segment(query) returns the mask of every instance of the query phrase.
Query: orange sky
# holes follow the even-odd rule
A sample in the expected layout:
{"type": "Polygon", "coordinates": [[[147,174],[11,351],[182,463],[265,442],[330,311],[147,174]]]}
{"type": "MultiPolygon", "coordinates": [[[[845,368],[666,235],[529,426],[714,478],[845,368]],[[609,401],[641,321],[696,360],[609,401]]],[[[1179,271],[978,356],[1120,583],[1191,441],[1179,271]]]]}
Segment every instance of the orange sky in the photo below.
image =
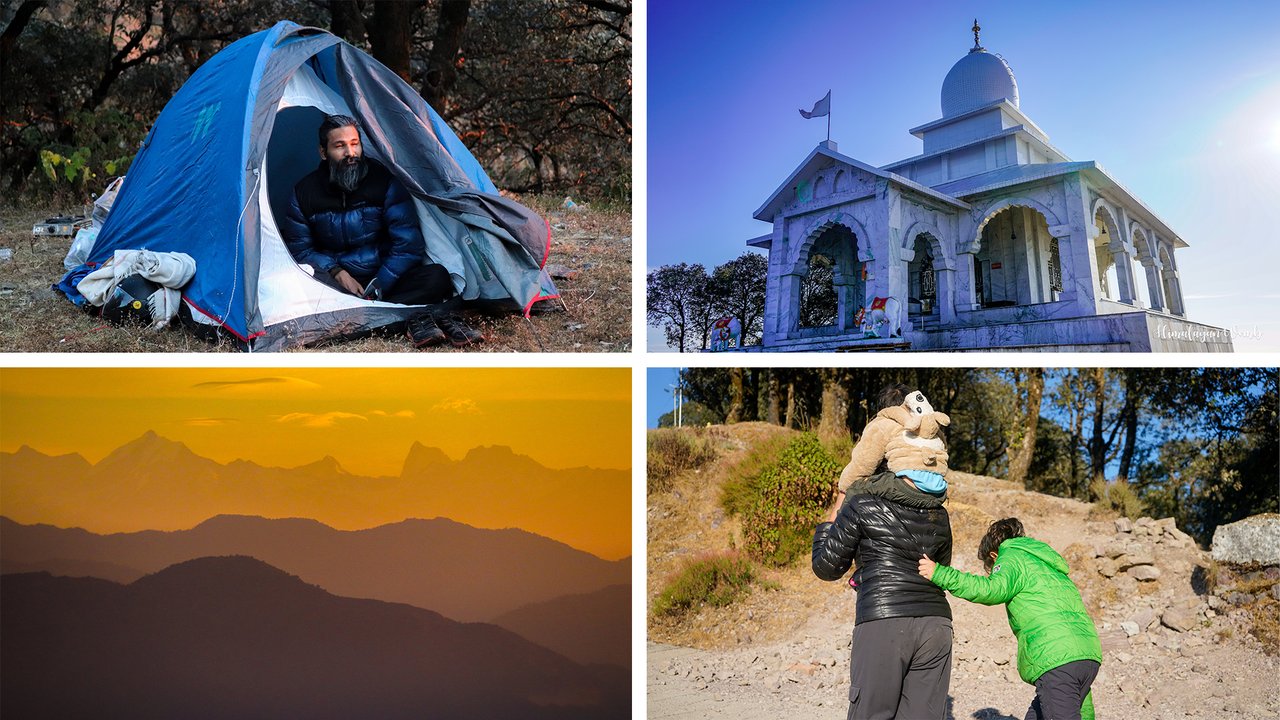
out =
{"type": "Polygon", "coordinates": [[[456,460],[477,445],[506,445],[548,467],[630,468],[630,369],[407,369],[403,368],[219,369],[195,368],[0,369],[0,450],[11,452],[25,444],[50,455],[77,451],[92,462],[148,430],[184,443],[200,455],[222,462],[245,458],[264,465],[297,466],[331,455],[353,474],[398,475],[407,450],[414,440],[440,449],[456,460]]]}

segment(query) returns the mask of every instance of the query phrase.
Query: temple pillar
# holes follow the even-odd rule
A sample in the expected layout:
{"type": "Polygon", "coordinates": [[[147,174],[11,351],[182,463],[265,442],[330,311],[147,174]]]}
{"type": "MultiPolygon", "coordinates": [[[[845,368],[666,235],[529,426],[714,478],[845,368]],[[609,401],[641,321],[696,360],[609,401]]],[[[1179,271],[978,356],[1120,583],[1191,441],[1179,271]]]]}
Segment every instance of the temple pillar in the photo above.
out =
{"type": "MultiPolygon", "coordinates": [[[[935,266],[934,272],[936,285],[936,301],[939,311],[939,320],[942,325],[948,325],[954,323],[956,316],[956,305],[954,285],[954,278],[956,271],[948,268],[935,266]]],[[[972,257],[963,255],[961,257],[972,257]]]]}

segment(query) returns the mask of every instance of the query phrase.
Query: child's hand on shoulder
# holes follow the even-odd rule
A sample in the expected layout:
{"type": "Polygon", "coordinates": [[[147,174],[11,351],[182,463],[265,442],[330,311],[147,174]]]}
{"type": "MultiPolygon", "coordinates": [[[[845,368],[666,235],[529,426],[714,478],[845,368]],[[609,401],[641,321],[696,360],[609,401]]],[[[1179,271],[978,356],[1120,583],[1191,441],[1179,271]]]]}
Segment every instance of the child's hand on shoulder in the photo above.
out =
{"type": "Polygon", "coordinates": [[[933,574],[936,568],[936,563],[931,560],[926,556],[921,555],[918,565],[918,572],[926,579],[931,580],[933,574]]]}

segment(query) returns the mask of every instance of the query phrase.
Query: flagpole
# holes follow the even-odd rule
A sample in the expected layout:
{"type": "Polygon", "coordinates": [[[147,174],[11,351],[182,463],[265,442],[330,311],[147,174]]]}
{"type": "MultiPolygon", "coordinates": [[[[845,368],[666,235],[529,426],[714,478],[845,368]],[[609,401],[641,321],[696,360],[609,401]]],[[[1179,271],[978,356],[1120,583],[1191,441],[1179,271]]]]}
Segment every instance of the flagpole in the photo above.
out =
{"type": "MultiPolygon", "coordinates": [[[[827,125],[827,140],[828,146],[830,141],[830,127],[831,115],[830,102],[828,102],[828,109],[827,116],[828,120],[827,125]]],[[[828,94],[830,96],[830,90],[828,94]]]]}

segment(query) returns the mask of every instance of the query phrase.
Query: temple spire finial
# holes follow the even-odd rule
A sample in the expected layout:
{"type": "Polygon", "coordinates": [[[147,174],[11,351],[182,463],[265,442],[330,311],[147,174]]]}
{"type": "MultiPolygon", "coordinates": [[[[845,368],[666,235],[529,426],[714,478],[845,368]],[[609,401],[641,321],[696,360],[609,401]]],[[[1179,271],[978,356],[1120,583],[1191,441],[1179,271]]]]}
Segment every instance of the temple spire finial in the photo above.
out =
{"type": "Polygon", "coordinates": [[[979,33],[981,29],[976,18],[975,18],[972,30],[974,37],[974,46],[969,52],[975,52],[984,51],[984,48],[981,46],[979,38],[979,33]]]}

